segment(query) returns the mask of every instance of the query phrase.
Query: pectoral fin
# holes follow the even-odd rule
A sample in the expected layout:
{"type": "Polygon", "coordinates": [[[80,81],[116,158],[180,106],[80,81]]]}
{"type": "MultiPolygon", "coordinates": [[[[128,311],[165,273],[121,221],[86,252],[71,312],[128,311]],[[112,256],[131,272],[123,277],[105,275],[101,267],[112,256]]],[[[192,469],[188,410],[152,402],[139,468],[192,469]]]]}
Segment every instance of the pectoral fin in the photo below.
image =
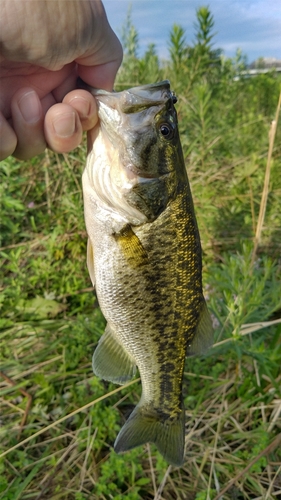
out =
{"type": "Polygon", "coordinates": [[[131,267],[136,268],[143,264],[148,262],[148,257],[147,253],[138,237],[134,232],[131,226],[128,223],[119,233],[115,233],[114,236],[115,239],[121,247],[123,254],[126,258],[128,263],[131,267]]]}
{"type": "Polygon", "coordinates": [[[92,245],[90,240],[88,237],[87,248],[87,264],[88,270],[93,286],[95,286],[95,281],[94,262],[94,254],[92,245]]]}
{"type": "Polygon", "coordinates": [[[202,354],[207,351],[207,350],[213,343],[213,330],[212,321],[206,303],[204,301],[199,320],[195,335],[190,345],[187,349],[187,355],[198,355],[202,354]]]}
{"type": "Polygon", "coordinates": [[[115,333],[111,331],[111,330],[108,324],[105,331],[100,339],[97,347],[94,353],[92,363],[94,373],[99,377],[105,380],[122,385],[134,377],[136,370],[136,364],[133,358],[128,353],[117,339],[115,333]]]}

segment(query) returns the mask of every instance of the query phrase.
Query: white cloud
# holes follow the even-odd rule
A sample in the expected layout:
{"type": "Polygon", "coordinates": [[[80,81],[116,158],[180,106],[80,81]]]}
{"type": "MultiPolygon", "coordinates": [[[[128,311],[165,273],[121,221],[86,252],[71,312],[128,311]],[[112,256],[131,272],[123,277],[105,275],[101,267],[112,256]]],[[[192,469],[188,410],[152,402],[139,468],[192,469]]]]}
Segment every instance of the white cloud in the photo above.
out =
{"type": "Polygon", "coordinates": [[[227,56],[233,56],[239,46],[247,56],[250,62],[260,56],[271,56],[281,59],[281,4],[280,0],[223,0],[108,0],[103,0],[111,24],[114,30],[120,35],[122,26],[125,21],[129,5],[132,4],[132,20],[139,34],[140,50],[142,54],[149,43],[155,43],[160,57],[168,57],[168,43],[169,33],[174,23],[179,24],[186,30],[186,40],[190,45],[194,40],[194,23],[196,19],[196,9],[203,5],[208,5],[215,21],[214,31],[216,35],[214,39],[215,47],[222,48],[227,56]]]}

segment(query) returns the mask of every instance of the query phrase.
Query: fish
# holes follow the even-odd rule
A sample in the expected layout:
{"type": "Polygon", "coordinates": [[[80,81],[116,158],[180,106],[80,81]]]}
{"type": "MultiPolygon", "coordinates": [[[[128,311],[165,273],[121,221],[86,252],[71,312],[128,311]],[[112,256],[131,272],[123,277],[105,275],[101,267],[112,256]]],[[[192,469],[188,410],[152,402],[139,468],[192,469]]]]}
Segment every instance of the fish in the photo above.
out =
{"type": "Polygon", "coordinates": [[[97,101],[99,121],[88,147],[86,166],[82,176],[85,222],[88,235],[87,264],[92,283],[95,288],[100,308],[107,322],[105,330],[94,352],[92,364],[94,373],[100,378],[121,385],[132,379],[138,368],[142,386],[141,398],[117,436],[114,447],[118,454],[149,442],[155,444],[158,450],[169,464],[178,467],[184,463],[185,429],[185,413],[182,391],[185,357],[204,353],[213,343],[212,321],[202,292],[202,253],[199,233],[179,134],[177,114],[175,109],[176,95],[171,91],[169,80],[156,83],[136,87],[118,92],[90,89],[97,101]]]}

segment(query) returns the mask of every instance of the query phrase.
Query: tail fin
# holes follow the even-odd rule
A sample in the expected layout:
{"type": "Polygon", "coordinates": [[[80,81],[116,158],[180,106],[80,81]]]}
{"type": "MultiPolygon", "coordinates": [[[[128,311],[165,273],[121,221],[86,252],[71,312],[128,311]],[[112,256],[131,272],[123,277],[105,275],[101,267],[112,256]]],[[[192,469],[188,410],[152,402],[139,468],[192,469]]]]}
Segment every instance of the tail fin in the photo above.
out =
{"type": "Polygon", "coordinates": [[[114,448],[117,453],[131,449],[149,442],[154,443],[166,461],[172,465],[179,467],[183,464],[184,458],[184,441],[185,431],[184,427],[185,421],[184,409],[183,408],[176,418],[170,418],[162,420],[153,409],[147,406],[138,404],[120,431],[115,441],[114,448]]]}

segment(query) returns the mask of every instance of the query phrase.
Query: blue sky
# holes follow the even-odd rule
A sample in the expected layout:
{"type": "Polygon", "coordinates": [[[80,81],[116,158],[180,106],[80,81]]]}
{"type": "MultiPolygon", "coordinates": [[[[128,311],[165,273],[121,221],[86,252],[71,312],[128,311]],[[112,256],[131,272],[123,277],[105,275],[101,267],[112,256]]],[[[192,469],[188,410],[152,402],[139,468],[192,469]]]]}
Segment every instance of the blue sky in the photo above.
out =
{"type": "Polygon", "coordinates": [[[211,0],[207,1],[201,0],[103,0],[110,24],[119,37],[127,14],[129,5],[132,4],[132,21],[138,32],[139,36],[140,55],[142,55],[149,43],[156,43],[158,55],[162,58],[168,58],[167,43],[171,27],[174,23],[179,24],[186,30],[186,40],[190,45],[194,39],[194,23],[196,19],[196,9],[203,5],[208,5],[214,17],[215,24],[214,29],[216,33],[214,40],[214,48],[221,48],[227,57],[233,57],[238,47],[247,55],[249,63],[261,56],[268,57],[274,57],[281,60],[281,0],[211,0]]]}

